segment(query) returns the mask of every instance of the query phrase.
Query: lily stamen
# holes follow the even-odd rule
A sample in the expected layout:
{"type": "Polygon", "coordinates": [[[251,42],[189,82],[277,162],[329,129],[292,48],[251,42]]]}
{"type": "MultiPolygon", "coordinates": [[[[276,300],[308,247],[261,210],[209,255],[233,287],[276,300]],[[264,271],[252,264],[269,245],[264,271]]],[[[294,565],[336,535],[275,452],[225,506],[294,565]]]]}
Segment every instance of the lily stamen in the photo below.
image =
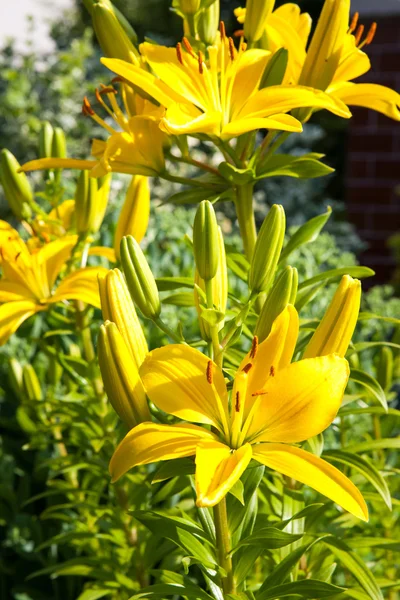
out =
{"type": "Polygon", "coordinates": [[[364,25],[359,25],[356,31],[355,36],[355,43],[358,48],[361,39],[364,32],[364,25]]]}
{"type": "Polygon", "coordinates": [[[199,51],[198,57],[198,61],[199,73],[202,74],[203,74],[203,56],[201,51],[199,51]]]}
{"type": "Polygon", "coordinates": [[[182,65],[184,64],[183,62],[182,47],[180,42],[179,41],[176,45],[176,52],[178,60],[182,65]]]}
{"type": "Polygon", "coordinates": [[[182,42],[187,52],[194,58],[195,58],[195,54],[192,47],[190,43],[186,37],[182,37],[182,42]]]}
{"type": "Polygon", "coordinates": [[[232,61],[235,59],[235,48],[234,43],[232,37],[229,37],[228,39],[229,45],[229,49],[230,57],[232,61]]]}
{"type": "Polygon", "coordinates": [[[225,25],[223,21],[220,21],[220,23],[219,28],[221,37],[221,41],[225,41],[226,36],[226,32],[225,25]]]}
{"type": "Polygon", "coordinates": [[[256,336],[254,336],[252,342],[252,346],[249,354],[250,356],[250,358],[254,359],[256,356],[258,348],[258,337],[256,336]]]}
{"type": "Polygon", "coordinates": [[[240,412],[240,392],[238,391],[237,390],[236,395],[235,410],[236,412],[240,412]]]}
{"type": "Polygon", "coordinates": [[[373,22],[364,41],[359,47],[360,48],[366,45],[370,45],[372,42],[375,36],[377,28],[377,23],[375,22],[373,22]]]}
{"type": "Polygon", "coordinates": [[[210,361],[208,361],[207,366],[206,375],[208,383],[211,385],[213,384],[213,363],[210,359],[210,361]]]}
{"type": "Polygon", "coordinates": [[[353,17],[348,30],[348,33],[353,33],[357,26],[359,17],[359,12],[356,12],[353,17]]]}

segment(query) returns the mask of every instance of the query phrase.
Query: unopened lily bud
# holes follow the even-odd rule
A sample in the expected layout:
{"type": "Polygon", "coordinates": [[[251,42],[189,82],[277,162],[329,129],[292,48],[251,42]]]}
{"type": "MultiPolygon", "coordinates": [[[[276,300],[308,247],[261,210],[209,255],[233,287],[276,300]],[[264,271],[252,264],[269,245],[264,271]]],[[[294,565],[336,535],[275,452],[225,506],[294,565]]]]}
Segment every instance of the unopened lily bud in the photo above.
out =
{"type": "Polygon", "coordinates": [[[259,89],[263,89],[264,88],[281,84],[284,78],[288,62],[288,50],[284,48],[279,48],[273,55],[266,66],[260,82],[259,89]]]}
{"type": "Polygon", "coordinates": [[[120,244],[122,237],[128,235],[132,235],[138,243],[142,240],[147,230],[150,212],[150,190],[148,178],[146,176],[136,175],[132,179],[126,195],[125,201],[120,213],[114,238],[114,248],[117,258],[119,258],[120,244]]]}
{"type": "Polygon", "coordinates": [[[342,279],[332,300],[326,312],[305,350],[304,354],[304,358],[310,358],[322,356],[335,353],[344,358],[350,342],[357,322],[360,307],[361,297],[361,285],[360,281],[345,274],[342,279]]]}
{"type": "Polygon", "coordinates": [[[246,7],[246,11],[244,25],[244,33],[245,37],[249,43],[257,42],[261,37],[264,31],[268,17],[273,11],[275,0],[247,0],[246,7]]]}
{"type": "Polygon", "coordinates": [[[201,41],[208,46],[215,43],[220,21],[220,0],[214,0],[214,2],[209,6],[201,11],[199,15],[197,27],[199,36],[201,41]]]}
{"type": "Polygon", "coordinates": [[[267,291],[273,281],[284,241],[285,227],[286,222],[284,208],[280,205],[273,205],[270,210],[263,223],[259,232],[250,267],[248,283],[250,290],[255,293],[267,291]]]}
{"type": "MultiPolygon", "coordinates": [[[[117,7],[113,5],[110,0],[100,0],[104,4],[105,4],[113,11],[121,26],[124,30],[131,42],[135,45],[137,44],[138,40],[137,34],[129,22],[117,7]]],[[[94,6],[99,3],[99,0],[87,0],[83,0],[83,3],[91,16],[93,11],[94,6]]]]}
{"type": "Polygon", "coordinates": [[[20,362],[16,358],[11,358],[9,362],[8,377],[10,385],[17,397],[21,398],[21,395],[23,391],[23,368],[20,362]]]}
{"type": "Polygon", "coordinates": [[[64,131],[59,127],[55,127],[53,134],[52,143],[51,156],[58,158],[65,158],[67,154],[66,151],[66,141],[64,131]]]}
{"type": "Polygon", "coordinates": [[[298,284],[298,274],[297,269],[287,266],[282,272],[273,286],[262,309],[256,324],[255,335],[257,336],[260,343],[267,338],[271,330],[272,325],[275,320],[288,304],[294,305],[296,299],[298,284]]]}
{"type": "Polygon", "coordinates": [[[48,158],[52,157],[52,148],[54,131],[52,125],[48,121],[42,122],[42,124],[39,136],[39,158],[48,158]]]}
{"type": "Polygon", "coordinates": [[[102,312],[105,321],[110,321],[115,323],[133,357],[133,358],[138,369],[140,367],[148,351],[148,346],[131,297],[123,275],[119,269],[109,270],[106,275],[99,277],[99,288],[102,312]]]}
{"type": "Polygon", "coordinates": [[[394,364],[393,353],[390,347],[382,347],[380,351],[379,361],[378,365],[377,374],[377,379],[381,386],[385,391],[389,391],[392,387],[393,379],[394,364]]]}
{"type": "Polygon", "coordinates": [[[117,12],[115,8],[110,2],[104,1],[98,1],[92,8],[91,13],[93,25],[98,41],[105,55],[109,58],[118,58],[136,64],[138,61],[139,54],[127,33],[126,29],[127,25],[131,29],[127,21],[123,17],[124,27],[118,18],[118,13],[122,17],[121,13],[117,12]]]}
{"type": "Polygon", "coordinates": [[[197,13],[199,11],[201,3],[201,0],[179,0],[179,8],[181,12],[185,15],[193,15],[197,13]]]}
{"type": "Polygon", "coordinates": [[[151,416],[147,405],[146,394],[142,385],[137,366],[116,324],[108,321],[100,327],[98,342],[98,360],[106,393],[115,411],[130,429],[142,422],[151,420],[151,416]]]}
{"type": "MultiPolygon", "coordinates": [[[[218,233],[219,255],[218,266],[216,274],[211,283],[213,302],[216,310],[225,313],[226,309],[228,294],[228,281],[226,257],[223,235],[220,227],[218,227],[218,233]]],[[[203,311],[202,300],[199,293],[195,287],[194,292],[195,305],[199,318],[199,322],[201,337],[207,341],[211,341],[211,328],[209,324],[200,317],[203,311]]],[[[196,268],[195,277],[195,284],[205,293],[206,289],[205,282],[200,276],[196,268]]],[[[219,331],[224,325],[223,319],[218,325],[219,331]]]]}
{"type": "Polygon", "coordinates": [[[33,200],[33,193],[30,184],[24,172],[19,173],[20,165],[14,155],[6,149],[2,149],[0,157],[0,180],[3,187],[6,199],[14,215],[19,219],[25,218],[26,219],[30,218],[31,214],[30,204],[33,200]]]}
{"type": "Polygon", "coordinates": [[[347,34],[348,28],[350,9],[350,0],[325,0],[317,25],[307,52],[307,54],[298,84],[324,90],[328,87],[332,80],[342,55],[342,48],[347,34]]]}
{"type": "Polygon", "coordinates": [[[98,179],[89,176],[89,171],[82,171],[79,177],[75,194],[76,228],[78,233],[94,233],[98,231],[103,221],[108,202],[111,179],[111,174],[98,179]]]}
{"type": "Polygon", "coordinates": [[[217,221],[214,209],[210,201],[204,200],[200,204],[196,213],[193,229],[193,248],[196,267],[200,276],[203,280],[208,281],[214,278],[217,271],[219,259],[219,237],[217,221]]]}
{"type": "Polygon", "coordinates": [[[127,236],[122,238],[120,248],[121,260],[128,287],[131,297],[145,317],[154,320],[159,317],[161,310],[161,306],[157,286],[153,275],[145,257],[139,245],[132,236],[127,236]]]}
{"type": "Polygon", "coordinates": [[[24,391],[29,400],[43,400],[43,395],[40,383],[35,371],[32,365],[28,364],[23,367],[23,385],[24,391]]]}

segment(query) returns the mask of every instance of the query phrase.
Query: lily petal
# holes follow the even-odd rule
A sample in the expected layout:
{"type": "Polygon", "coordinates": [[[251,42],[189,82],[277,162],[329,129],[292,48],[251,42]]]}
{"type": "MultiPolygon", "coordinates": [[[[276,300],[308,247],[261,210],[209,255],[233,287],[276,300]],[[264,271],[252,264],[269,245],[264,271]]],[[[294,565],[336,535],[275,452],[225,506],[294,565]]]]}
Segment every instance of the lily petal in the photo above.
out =
{"type": "Polygon", "coordinates": [[[160,128],[167,133],[174,135],[198,133],[202,133],[212,135],[219,135],[220,129],[221,115],[217,112],[207,112],[203,113],[193,105],[187,104],[181,104],[175,103],[168,108],[165,116],[160,123],[160,128]]]}
{"type": "Polygon", "coordinates": [[[272,469],[311,487],[329,498],[349,512],[364,521],[368,521],[368,509],[364,499],[360,492],[352,482],[340,471],[322,459],[301,449],[281,444],[260,444],[253,448],[253,457],[262,464],[272,469]]]}
{"type": "Polygon", "coordinates": [[[89,250],[89,256],[98,256],[106,258],[109,262],[111,262],[115,263],[117,259],[115,254],[115,250],[112,248],[100,246],[92,246],[89,250]]]}
{"type": "Polygon", "coordinates": [[[21,171],[25,172],[30,171],[49,169],[57,168],[66,169],[91,170],[98,162],[94,160],[86,160],[62,158],[44,158],[30,161],[21,166],[21,171]]]}
{"type": "Polygon", "coordinates": [[[26,301],[22,301],[8,302],[0,306],[0,345],[3,345],[8,339],[20,326],[24,321],[34,314],[42,310],[46,309],[46,305],[40,305],[27,299],[26,301]]]}
{"type": "Polygon", "coordinates": [[[60,302],[64,300],[80,300],[95,307],[100,308],[100,299],[98,285],[98,276],[105,276],[108,270],[102,267],[88,267],[76,271],[65,277],[57,288],[55,293],[48,301],[52,303],[60,302]]]}
{"type": "Polygon", "coordinates": [[[239,479],[248,465],[252,457],[252,450],[250,444],[246,444],[237,450],[232,451],[229,447],[217,441],[209,440],[204,440],[198,446],[196,452],[196,485],[197,499],[196,504],[200,507],[208,507],[213,506],[220,502],[239,479]]]}
{"type": "Polygon", "coordinates": [[[26,287],[19,283],[15,283],[12,281],[0,280],[0,303],[17,301],[30,299],[29,300],[35,301],[35,297],[30,290],[26,287]]]}
{"type": "Polygon", "coordinates": [[[341,403],[349,375],[349,366],[346,360],[336,355],[330,355],[321,357],[302,360],[276,372],[275,376],[269,378],[264,391],[264,395],[260,395],[252,411],[252,421],[246,433],[246,440],[295,443],[305,440],[322,432],[331,424],[336,415],[341,403]]]}
{"type": "Polygon", "coordinates": [[[279,130],[293,132],[302,132],[302,123],[292,116],[285,114],[277,114],[270,117],[240,118],[229,123],[223,127],[221,134],[221,139],[229,139],[254,130],[259,129],[279,130]]]}
{"type": "Polygon", "coordinates": [[[187,421],[213,425],[221,431],[227,432],[228,398],[223,373],[216,365],[212,363],[212,378],[209,372],[209,359],[199,351],[182,344],[173,344],[155,350],[149,353],[140,369],[140,374],[147,393],[152,402],[162,410],[187,421]]]}
{"type": "Polygon", "coordinates": [[[239,368],[239,373],[249,364],[253,365],[248,372],[248,378],[246,404],[244,412],[244,420],[247,417],[252,407],[257,400],[257,396],[251,396],[256,392],[263,389],[267,384],[269,377],[290,364],[296,344],[299,330],[299,321],[297,312],[293,305],[288,305],[275,320],[270,333],[266,339],[256,348],[248,353],[243,360],[239,368]]]}
{"type": "Polygon", "coordinates": [[[195,454],[198,443],[205,439],[215,440],[215,436],[204,428],[189,424],[168,425],[145,422],[133,428],[118,445],[111,459],[109,468],[113,483],[129,470],[136,466],[164,460],[187,457],[195,454]]]}
{"type": "Polygon", "coordinates": [[[379,112],[396,121],[400,121],[400,94],[384,86],[375,84],[356,84],[350,82],[331,86],[327,91],[346,104],[351,105],[369,108],[379,112]]]}
{"type": "Polygon", "coordinates": [[[67,236],[58,240],[56,240],[47,244],[40,249],[37,254],[38,262],[45,264],[49,289],[53,287],[55,281],[66,261],[70,256],[72,248],[77,244],[78,237],[74,235],[75,236],[67,236]]]}

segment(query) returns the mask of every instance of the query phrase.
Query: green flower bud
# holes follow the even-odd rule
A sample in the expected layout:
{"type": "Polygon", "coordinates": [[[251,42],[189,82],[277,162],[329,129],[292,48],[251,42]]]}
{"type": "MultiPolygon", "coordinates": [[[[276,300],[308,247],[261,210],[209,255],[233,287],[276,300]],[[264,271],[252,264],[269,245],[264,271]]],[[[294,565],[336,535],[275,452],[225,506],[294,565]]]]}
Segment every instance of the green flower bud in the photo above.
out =
{"type": "Polygon", "coordinates": [[[382,347],[380,353],[378,366],[377,373],[377,379],[381,386],[385,391],[389,391],[391,389],[393,381],[393,372],[394,364],[393,353],[390,347],[382,347]]]}
{"type": "Polygon", "coordinates": [[[105,177],[97,179],[90,176],[88,171],[82,171],[79,177],[76,189],[75,196],[76,228],[78,233],[94,233],[98,231],[103,221],[108,201],[111,179],[111,174],[105,176],[105,177]]]}
{"type": "Polygon", "coordinates": [[[142,422],[152,420],[149,410],[144,389],[139,375],[138,368],[117,326],[113,323],[107,321],[100,329],[98,341],[98,359],[106,393],[115,411],[130,429],[142,422]]]}
{"type": "Polygon", "coordinates": [[[208,46],[215,43],[220,21],[220,0],[214,0],[214,2],[209,6],[201,11],[199,15],[197,27],[199,36],[201,41],[208,46]]]}
{"type": "Polygon", "coordinates": [[[104,0],[98,2],[92,7],[91,12],[93,26],[99,43],[105,55],[110,58],[118,58],[133,63],[138,63],[139,54],[127,33],[127,29],[136,38],[135,34],[127,21],[123,16],[110,2],[104,0]],[[122,25],[119,19],[123,21],[122,25]]]}
{"type": "Polygon", "coordinates": [[[43,400],[43,395],[40,383],[35,371],[32,365],[28,364],[23,367],[23,385],[24,391],[29,400],[43,400]]]}
{"type": "Polygon", "coordinates": [[[275,273],[284,241],[285,227],[286,221],[283,206],[274,204],[271,208],[263,223],[259,232],[250,267],[249,276],[249,288],[254,293],[266,292],[274,280],[275,273]]]}
{"type": "Polygon", "coordinates": [[[281,84],[284,78],[288,62],[288,50],[284,48],[281,48],[275,52],[269,61],[266,66],[260,82],[259,89],[263,89],[264,88],[281,84]]]}
{"type": "Polygon", "coordinates": [[[56,127],[53,134],[51,154],[52,157],[61,158],[65,158],[67,154],[66,151],[66,142],[65,135],[63,131],[60,127],[56,127]]]}
{"type": "Polygon", "coordinates": [[[26,218],[30,218],[31,214],[30,204],[33,200],[33,193],[27,177],[23,172],[19,173],[20,164],[16,159],[13,154],[6,149],[2,149],[0,156],[0,178],[4,191],[6,199],[14,215],[19,219],[26,218]]]}
{"type": "Polygon", "coordinates": [[[159,317],[161,310],[161,305],[156,282],[145,257],[139,245],[132,236],[124,236],[121,241],[120,252],[122,264],[128,288],[132,298],[145,317],[154,320],[159,317]]]}
{"type": "Polygon", "coordinates": [[[247,0],[246,7],[246,12],[244,24],[244,35],[248,42],[252,44],[260,39],[264,31],[268,17],[273,11],[275,0],[247,0]]]}
{"type": "Polygon", "coordinates": [[[42,124],[39,136],[39,158],[48,158],[52,157],[52,148],[54,131],[52,125],[48,121],[42,122],[42,124]]]}
{"type": "Polygon", "coordinates": [[[208,201],[204,199],[200,204],[196,213],[193,229],[193,248],[196,267],[201,278],[206,281],[213,279],[215,276],[218,268],[219,254],[219,238],[217,220],[212,204],[208,201]]]}
{"type": "Polygon", "coordinates": [[[274,321],[288,304],[294,305],[297,293],[298,281],[298,274],[297,269],[287,266],[280,275],[273,286],[262,309],[257,322],[255,332],[260,343],[267,338],[271,330],[274,321]]]}
{"type": "Polygon", "coordinates": [[[181,12],[185,15],[193,15],[197,13],[199,11],[201,3],[201,0],[178,0],[179,2],[179,8],[181,12]]]}
{"type": "MultiPolygon", "coordinates": [[[[135,31],[128,21],[118,8],[111,3],[110,0],[100,0],[104,4],[105,4],[113,11],[121,26],[124,30],[126,34],[133,44],[137,45],[138,41],[137,35],[135,31]]],[[[91,16],[93,11],[94,6],[99,3],[99,0],[87,0],[83,0],[83,3],[91,16]]]]}
{"type": "Polygon", "coordinates": [[[11,358],[9,361],[8,377],[10,385],[17,397],[20,398],[23,392],[23,368],[20,362],[16,358],[11,358]]]}

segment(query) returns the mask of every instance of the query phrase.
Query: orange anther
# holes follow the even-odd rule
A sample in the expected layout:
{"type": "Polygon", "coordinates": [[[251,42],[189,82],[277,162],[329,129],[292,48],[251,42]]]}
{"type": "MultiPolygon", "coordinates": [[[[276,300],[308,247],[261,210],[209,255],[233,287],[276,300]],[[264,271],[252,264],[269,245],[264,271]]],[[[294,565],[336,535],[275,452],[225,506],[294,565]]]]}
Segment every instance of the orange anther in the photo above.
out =
{"type": "Polygon", "coordinates": [[[358,46],[361,40],[362,36],[364,32],[364,25],[359,25],[356,31],[355,36],[355,42],[356,46],[358,46]]]}
{"type": "Polygon", "coordinates": [[[359,17],[359,13],[357,11],[354,15],[350,24],[348,32],[351,33],[356,29],[358,22],[359,17]]]}
{"type": "Polygon", "coordinates": [[[213,363],[210,359],[207,364],[206,374],[207,380],[208,383],[211,384],[213,383],[213,363]]]}
{"type": "Polygon", "coordinates": [[[202,74],[203,74],[203,56],[201,51],[199,51],[198,58],[199,73],[202,74]]]}
{"type": "Polygon", "coordinates": [[[183,37],[182,42],[187,52],[193,57],[195,57],[195,55],[192,47],[190,43],[186,37],[183,37]]]}
{"type": "Polygon", "coordinates": [[[254,359],[256,356],[258,348],[258,337],[256,336],[255,335],[252,341],[252,345],[249,355],[250,353],[250,358],[254,359]]]}
{"type": "Polygon", "coordinates": [[[238,412],[240,411],[240,394],[238,390],[236,393],[235,411],[238,412]]]}
{"type": "Polygon", "coordinates": [[[101,84],[101,89],[99,92],[101,95],[106,94],[112,93],[113,94],[118,94],[117,90],[111,86],[106,86],[103,84],[101,84]]]}
{"type": "Polygon", "coordinates": [[[230,36],[228,39],[229,45],[229,51],[232,62],[233,61],[235,57],[235,49],[234,45],[233,40],[230,36]]]}
{"type": "Polygon", "coordinates": [[[176,46],[176,51],[178,60],[183,66],[183,61],[182,48],[181,43],[178,42],[176,46]]]}
{"type": "Polygon", "coordinates": [[[371,44],[375,36],[377,28],[377,23],[375,22],[373,22],[369,30],[365,40],[363,44],[367,45],[371,44]]]}
{"type": "Polygon", "coordinates": [[[220,25],[219,28],[222,42],[223,41],[224,41],[226,37],[226,32],[225,25],[223,21],[220,21],[220,25]]]}
{"type": "Polygon", "coordinates": [[[85,96],[83,100],[82,111],[83,115],[87,116],[88,115],[93,115],[95,114],[87,97],[85,96]]]}
{"type": "Polygon", "coordinates": [[[245,52],[247,48],[247,44],[246,42],[242,42],[241,46],[241,50],[244,52],[245,52]]]}
{"type": "Polygon", "coordinates": [[[242,29],[238,29],[240,30],[236,30],[233,35],[235,36],[233,37],[237,37],[239,38],[243,36],[244,36],[244,30],[242,29]]]}

